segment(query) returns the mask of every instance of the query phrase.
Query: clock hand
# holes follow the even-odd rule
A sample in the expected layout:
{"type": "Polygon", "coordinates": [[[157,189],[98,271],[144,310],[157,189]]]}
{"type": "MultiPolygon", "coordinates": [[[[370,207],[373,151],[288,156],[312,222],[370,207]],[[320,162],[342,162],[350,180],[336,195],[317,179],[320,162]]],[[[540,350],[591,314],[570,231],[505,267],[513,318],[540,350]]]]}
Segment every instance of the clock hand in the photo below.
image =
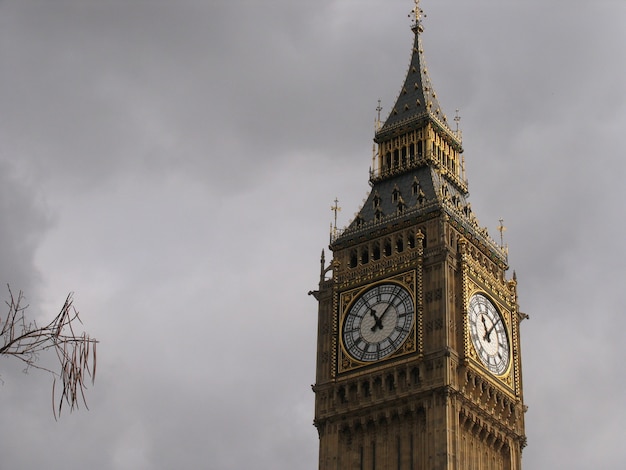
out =
{"type": "Polygon", "coordinates": [[[491,342],[490,337],[491,332],[495,326],[495,324],[494,323],[490,329],[487,327],[484,315],[481,315],[481,320],[485,329],[485,333],[482,338],[488,342],[491,342]]]}
{"type": "Polygon", "coordinates": [[[490,335],[492,331],[493,331],[496,326],[496,322],[494,322],[491,327],[486,333],[487,337],[487,339],[490,343],[490,335]]]}
{"type": "Polygon", "coordinates": [[[382,330],[383,329],[382,320],[383,318],[390,309],[392,307],[394,298],[396,294],[401,290],[396,286],[391,294],[391,299],[386,308],[381,315],[376,323],[372,328],[371,330],[374,331],[376,327],[378,327],[382,330]]]}
{"type": "Polygon", "coordinates": [[[370,308],[370,314],[374,319],[375,322],[373,328],[372,326],[371,331],[375,331],[376,326],[379,326],[382,330],[382,324],[380,323],[380,319],[383,317],[377,317],[376,312],[373,308],[370,308]]]}
{"type": "Polygon", "coordinates": [[[494,330],[497,324],[497,320],[496,322],[493,322],[492,325],[485,333],[484,339],[485,339],[489,342],[491,342],[490,336],[492,331],[494,330]]]}
{"type": "Polygon", "coordinates": [[[374,325],[372,326],[371,330],[372,332],[376,331],[376,328],[380,328],[381,330],[383,329],[382,320],[386,313],[388,312],[392,305],[393,304],[389,303],[386,308],[381,315],[376,321],[374,325]]]}
{"type": "Polygon", "coordinates": [[[374,317],[376,324],[379,320],[379,319],[376,314],[376,311],[372,308],[370,308],[370,314],[373,318],[374,317]]]}

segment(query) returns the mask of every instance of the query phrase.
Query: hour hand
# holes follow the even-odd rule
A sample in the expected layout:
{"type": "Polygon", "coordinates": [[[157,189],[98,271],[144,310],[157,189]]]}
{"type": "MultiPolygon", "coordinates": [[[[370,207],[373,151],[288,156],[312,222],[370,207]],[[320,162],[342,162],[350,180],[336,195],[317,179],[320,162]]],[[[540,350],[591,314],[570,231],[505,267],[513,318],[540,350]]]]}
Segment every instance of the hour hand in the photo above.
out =
{"type": "Polygon", "coordinates": [[[481,320],[485,330],[485,335],[484,333],[483,339],[488,341],[489,343],[490,341],[490,333],[493,328],[492,326],[491,330],[487,327],[484,315],[481,315],[481,320]]]}
{"type": "Polygon", "coordinates": [[[376,311],[374,309],[370,309],[370,315],[373,316],[375,322],[371,329],[372,333],[373,332],[378,328],[382,329],[383,327],[382,323],[381,322],[382,317],[383,316],[379,317],[376,315],[376,311]]]}
{"type": "Polygon", "coordinates": [[[495,321],[490,328],[489,327],[488,331],[486,331],[486,336],[488,341],[490,342],[490,338],[491,332],[495,329],[496,325],[495,321]]]}

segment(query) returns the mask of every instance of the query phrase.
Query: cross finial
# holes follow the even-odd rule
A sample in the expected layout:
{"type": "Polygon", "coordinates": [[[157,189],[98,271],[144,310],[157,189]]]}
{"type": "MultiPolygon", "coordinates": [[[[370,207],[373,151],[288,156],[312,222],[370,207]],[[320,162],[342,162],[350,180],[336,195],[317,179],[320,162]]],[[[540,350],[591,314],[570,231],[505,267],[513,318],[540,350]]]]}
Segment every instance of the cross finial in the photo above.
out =
{"type": "Polygon", "coordinates": [[[459,109],[456,109],[456,113],[454,119],[456,125],[455,136],[456,134],[457,138],[462,139],[462,133],[459,128],[459,124],[461,120],[461,115],[460,117],[459,109]]]}
{"type": "Polygon", "coordinates": [[[416,20],[419,20],[421,15],[421,9],[419,5],[420,4],[420,0],[414,0],[415,4],[414,13],[416,16],[416,20]]]}
{"type": "Polygon", "coordinates": [[[341,212],[341,207],[338,206],[338,198],[335,198],[333,207],[332,205],[331,208],[331,209],[334,213],[334,225],[333,229],[335,233],[337,229],[337,214],[340,210],[341,212]]]}
{"type": "Polygon", "coordinates": [[[414,0],[415,4],[415,6],[411,14],[414,20],[416,26],[420,26],[421,24],[422,14],[422,10],[420,7],[420,0],[414,0]]]}
{"type": "Polygon", "coordinates": [[[504,219],[500,218],[499,220],[500,224],[498,227],[498,231],[500,232],[500,246],[505,252],[506,253],[508,252],[508,248],[504,243],[504,238],[503,234],[508,229],[503,225],[504,219]]]}
{"type": "Polygon", "coordinates": [[[504,246],[503,235],[504,231],[506,231],[506,227],[503,225],[504,219],[500,218],[499,220],[500,224],[498,227],[498,231],[500,232],[501,244],[501,246],[504,246]]]}

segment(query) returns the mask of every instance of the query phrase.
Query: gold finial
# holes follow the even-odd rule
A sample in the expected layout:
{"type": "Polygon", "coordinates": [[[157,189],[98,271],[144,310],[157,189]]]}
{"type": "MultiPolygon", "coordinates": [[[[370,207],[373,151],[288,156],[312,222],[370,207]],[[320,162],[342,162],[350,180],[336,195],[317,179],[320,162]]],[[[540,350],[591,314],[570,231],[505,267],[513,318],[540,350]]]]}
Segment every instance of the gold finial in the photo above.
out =
{"type": "Polygon", "coordinates": [[[504,243],[504,239],[503,234],[507,229],[503,224],[504,220],[501,218],[499,219],[500,225],[498,226],[498,230],[500,233],[500,246],[503,251],[508,255],[508,248],[504,243]]]}
{"type": "Polygon", "coordinates": [[[341,212],[341,207],[338,206],[338,198],[335,198],[334,202],[334,206],[331,206],[331,209],[334,213],[334,220],[333,233],[337,233],[337,215],[340,210],[341,212]]]}
{"type": "Polygon", "coordinates": [[[506,231],[506,227],[503,225],[504,219],[500,218],[499,220],[500,224],[498,228],[498,230],[500,233],[501,243],[501,247],[505,246],[504,245],[503,236],[504,231],[506,231]]]}
{"type": "Polygon", "coordinates": [[[377,113],[376,126],[376,131],[378,131],[380,129],[381,125],[381,112],[383,108],[381,106],[381,101],[379,98],[378,102],[378,106],[376,108],[377,113]]]}
{"type": "Polygon", "coordinates": [[[421,22],[423,11],[420,7],[420,0],[414,0],[415,4],[414,8],[409,16],[413,17],[414,23],[414,27],[415,27],[419,28],[420,32],[422,31],[422,27],[421,22]]]}

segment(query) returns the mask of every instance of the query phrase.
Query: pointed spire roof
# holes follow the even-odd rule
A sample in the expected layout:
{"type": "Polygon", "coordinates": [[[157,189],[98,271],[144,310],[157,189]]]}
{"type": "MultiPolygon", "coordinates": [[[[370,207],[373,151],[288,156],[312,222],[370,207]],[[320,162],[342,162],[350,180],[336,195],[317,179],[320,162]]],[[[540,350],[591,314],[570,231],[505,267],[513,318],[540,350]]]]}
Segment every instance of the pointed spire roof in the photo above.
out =
{"type": "Polygon", "coordinates": [[[480,226],[468,200],[469,195],[465,178],[463,151],[460,132],[451,130],[434,91],[425,65],[420,37],[422,31],[420,1],[415,0],[413,32],[415,37],[410,66],[404,84],[393,108],[382,127],[378,118],[375,141],[378,145],[370,175],[371,191],[357,215],[345,229],[332,231],[330,247],[332,251],[341,250],[361,244],[366,240],[397,232],[399,228],[418,224],[444,214],[465,236],[475,238],[474,244],[484,250],[494,260],[498,260],[504,268],[507,264],[506,251],[490,238],[486,230],[480,226]]]}
{"type": "Polygon", "coordinates": [[[406,130],[420,126],[427,120],[435,121],[442,127],[452,133],[445,115],[442,110],[430,80],[425,62],[421,41],[421,34],[423,30],[421,21],[422,11],[419,5],[419,0],[415,0],[416,5],[413,13],[415,21],[412,27],[415,37],[410,64],[404,84],[395,103],[382,127],[377,131],[375,140],[379,142],[401,130],[406,130]]]}

